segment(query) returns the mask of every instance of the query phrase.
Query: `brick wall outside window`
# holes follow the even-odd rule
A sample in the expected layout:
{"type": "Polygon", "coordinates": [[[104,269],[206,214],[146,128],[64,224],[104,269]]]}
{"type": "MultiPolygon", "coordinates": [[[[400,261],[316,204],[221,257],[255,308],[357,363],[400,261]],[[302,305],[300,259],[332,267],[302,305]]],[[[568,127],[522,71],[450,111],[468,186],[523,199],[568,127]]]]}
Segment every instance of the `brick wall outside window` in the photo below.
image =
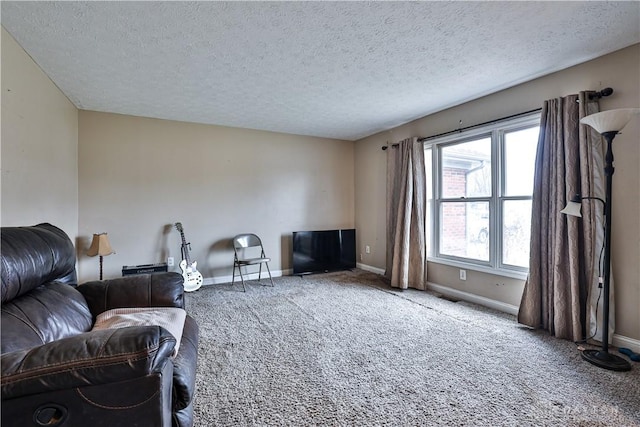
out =
{"type": "MultiPolygon", "coordinates": [[[[466,211],[467,207],[467,203],[444,203],[442,206],[442,218],[441,251],[444,253],[462,255],[466,253],[467,216],[466,211]]],[[[442,171],[443,177],[442,184],[444,197],[463,197],[466,193],[466,186],[467,174],[465,169],[446,167],[442,171]]]]}

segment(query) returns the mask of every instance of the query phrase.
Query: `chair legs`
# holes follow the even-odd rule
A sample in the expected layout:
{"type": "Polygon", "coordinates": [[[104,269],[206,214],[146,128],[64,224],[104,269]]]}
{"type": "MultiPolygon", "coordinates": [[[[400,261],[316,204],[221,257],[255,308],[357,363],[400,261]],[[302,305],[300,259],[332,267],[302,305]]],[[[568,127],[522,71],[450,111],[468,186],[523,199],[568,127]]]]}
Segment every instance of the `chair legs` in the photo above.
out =
{"type": "Polygon", "coordinates": [[[234,262],[234,264],[232,276],[232,286],[234,285],[235,277],[235,270],[237,266],[241,279],[243,288],[243,292],[246,292],[246,288],[244,279],[242,274],[241,267],[237,262],[234,262]]]}
{"type": "Polygon", "coordinates": [[[261,283],[260,278],[261,280],[261,270],[262,264],[264,264],[266,267],[269,277],[271,284],[270,286],[272,287],[274,286],[273,281],[268,264],[268,262],[264,262],[264,263],[260,263],[259,268],[258,282],[261,283]]]}
{"type": "MultiPolygon", "coordinates": [[[[243,288],[243,292],[246,292],[246,287],[240,263],[234,262],[232,277],[232,287],[235,282],[235,270],[237,266],[240,275],[243,288]]],[[[264,262],[267,270],[270,281],[270,286],[273,287],[274,285],[271,273],[267,262],[264,262]]],[[[261,283],[261,273],[262,263],[259,264],[258,282],[261,283]]]]}
{"type": "Polygon", "coordinates": [[[265,263],[264,263],[267,269],[269,277],[271,283],[271,287],[273,287],[274,286],[273,281],[268,264],[266,261],[265,263]]]}

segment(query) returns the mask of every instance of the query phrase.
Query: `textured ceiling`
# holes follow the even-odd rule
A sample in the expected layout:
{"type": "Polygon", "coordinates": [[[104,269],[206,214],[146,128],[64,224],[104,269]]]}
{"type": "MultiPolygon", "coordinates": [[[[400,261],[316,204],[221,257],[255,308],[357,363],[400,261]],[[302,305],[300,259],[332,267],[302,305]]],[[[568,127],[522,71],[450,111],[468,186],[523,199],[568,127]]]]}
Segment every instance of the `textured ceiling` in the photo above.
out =
{"type": "Polygon", "coordinates": [[[358,139],[449,107],[588,60],[640,41],[640,2],[188,2],[1,2],[2,25],[78,108],[82,109],[351,140],[358,139]]]}

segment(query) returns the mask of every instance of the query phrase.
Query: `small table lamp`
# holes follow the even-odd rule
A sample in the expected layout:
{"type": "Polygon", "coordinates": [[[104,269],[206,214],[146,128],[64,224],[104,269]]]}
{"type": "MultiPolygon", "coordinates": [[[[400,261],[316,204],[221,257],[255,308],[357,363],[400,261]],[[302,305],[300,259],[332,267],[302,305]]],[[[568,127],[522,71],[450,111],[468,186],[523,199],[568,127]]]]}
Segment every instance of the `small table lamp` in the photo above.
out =
{"type": "Polygon", "coordinates": [[[93,239],[90,247],[87,252],[87,255],[92,257],[99,255],[100,265],[100,280],[104,279],[103,278],[103,256],[107,256],[111,254],[115,253],[111,248],[107,233],[102,233],[98,234],[93,234],[93,239]]]}

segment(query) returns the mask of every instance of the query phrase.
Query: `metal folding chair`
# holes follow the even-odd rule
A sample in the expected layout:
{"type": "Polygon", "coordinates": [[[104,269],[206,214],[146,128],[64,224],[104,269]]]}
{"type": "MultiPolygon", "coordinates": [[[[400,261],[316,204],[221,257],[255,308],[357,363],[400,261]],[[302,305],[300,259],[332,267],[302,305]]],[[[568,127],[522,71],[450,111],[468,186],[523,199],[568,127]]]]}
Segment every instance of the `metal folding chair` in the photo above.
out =
{"type": "Polygon", "coordinates": [[[245,282],[241,267],[245,267],[245,274],[248,274],[246,268],[251,265],[259,265],[258,280],[260,284],[262,263],[266,267],[272,287],[273,282],[268,263],[271,259],[266,257],[261,240],[256,234],[240,234],[233,237],[234,255],[234,263],[232,281],[233,286],[235,282],[235,272],[237,267],[240,275],[244,291],[246,292],[245,282]]]}

